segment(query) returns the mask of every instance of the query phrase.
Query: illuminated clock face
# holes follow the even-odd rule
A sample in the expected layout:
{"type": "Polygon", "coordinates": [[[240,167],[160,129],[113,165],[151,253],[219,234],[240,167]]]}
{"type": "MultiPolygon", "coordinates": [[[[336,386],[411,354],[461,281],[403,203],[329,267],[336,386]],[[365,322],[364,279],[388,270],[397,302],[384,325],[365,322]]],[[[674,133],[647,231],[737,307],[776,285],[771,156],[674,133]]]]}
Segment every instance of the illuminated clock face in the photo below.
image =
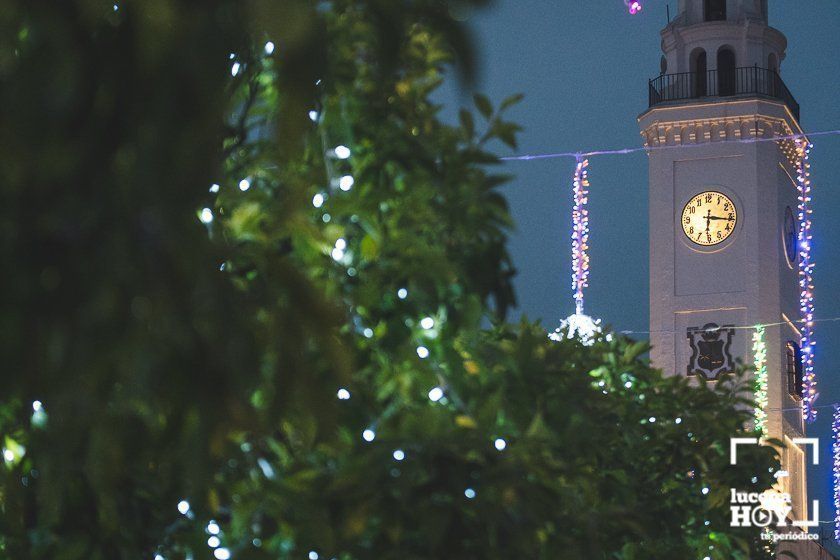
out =
{"type": "Polygon", "coordinates": [[[684,233],[693,243],[703,246],[712,246],[722,243],[734,232],[738,217],[735,205],[729,197],[717,191],[706,191],[697,194],[687,203],[682,212],[681,222],[684,233]]]}

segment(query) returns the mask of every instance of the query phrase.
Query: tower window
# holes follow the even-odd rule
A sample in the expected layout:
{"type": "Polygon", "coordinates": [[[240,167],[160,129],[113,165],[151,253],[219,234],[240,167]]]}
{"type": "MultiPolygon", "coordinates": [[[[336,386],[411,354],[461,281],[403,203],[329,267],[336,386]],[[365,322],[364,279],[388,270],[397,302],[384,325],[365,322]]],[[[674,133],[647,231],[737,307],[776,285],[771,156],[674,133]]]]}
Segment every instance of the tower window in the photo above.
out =
{"type": "Polygon", "coordinates": [[[728,96],[736,94],[737,85],[736,82],[736,63],[735,54],[729,47],[724,47],[719,50],[717,55],[718,87],[718,95],[723,96],[728,96]]]}
{"type": "Polygon", "coordinates": [[[704,7],[704,17],[705,21],[725,21],[727,18],[726,0],[705,0],[704,7]]]}
{"type": "Polygon", "coordinates": [[[707,56],[705,50],[697,48],[693,51],[690,59],[692,82],[691,93],[693,97],[702,97],[707,95],[707,56]]]}
{"type": "Polygon", "coordinates": [[[774,72],[779,72],[778,63],[778,59],[775,53],[770,53],[768,57],[768,69],[774,72]]]}
{"type": "Polygon", "coordinates": [[[799,346],[795,342],[789,341],[786,346],[786,373],[788,394],[797,399],[801,399],[802,396],[803,384],[801,353],[799,346]]]}

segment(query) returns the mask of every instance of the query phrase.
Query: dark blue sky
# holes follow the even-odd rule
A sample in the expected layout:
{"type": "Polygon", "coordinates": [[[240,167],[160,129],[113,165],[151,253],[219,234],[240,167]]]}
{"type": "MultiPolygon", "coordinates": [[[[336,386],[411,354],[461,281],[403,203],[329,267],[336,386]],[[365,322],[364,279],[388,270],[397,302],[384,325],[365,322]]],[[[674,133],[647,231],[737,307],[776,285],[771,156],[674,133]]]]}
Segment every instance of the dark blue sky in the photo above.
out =
{"type": "MultiPolygon", "coordinates": [[[[628,15],[621,0],[498,0],[492,9],[469,15],[481,61],[478,88],[497,102],[512,93],[523,92],[526,99],[508,115],[524,126],[518,154],[641,146],[636,117],[647,108],[647,79],[658,74],[660,54],[660,29],[666,24],[666,0],[644,0],[644,11],[636,16],[628,15]]],[[[593,157],[590,168],[591,186],[590,204],[592,269],[585,310],[620,330],[648,330],[647,155],[593,157]]],[[[519,312],[552,328],[574,309],[570,286],[570,177],[574,161],[562,159],[506,163],[503,170],[516,176],[506,191],[517,226],[510,245],[518,272],[519,312]]],[[[807,131],[840,129],[840,0],[770,0],[770,23],[788,36],[789,45],[781,76],[802,106],[802,127],[807,131]]],[[[816,317],[840,317],[840,265],[835,248],[840,240],[840,190],[840,137],[815,138],[812,162],[814,185],[814,240],[816,317]]],[[[823,405],[840,401],[840,374],[834,364],[840,363],[840,322],[818,323],[816,365],[823,405]]],[[[830,452],[831,409],[823,409],[809,434],[822,437],[821,468],[809,474],[812,491],[822,502],[821,519],[832,519],[830,452]]],[[[443,92],[448,114],[466,99],[453,89],[443,92]]],[[[672,14],[676,14],[677,0],[670,0],[672,14]]]]}

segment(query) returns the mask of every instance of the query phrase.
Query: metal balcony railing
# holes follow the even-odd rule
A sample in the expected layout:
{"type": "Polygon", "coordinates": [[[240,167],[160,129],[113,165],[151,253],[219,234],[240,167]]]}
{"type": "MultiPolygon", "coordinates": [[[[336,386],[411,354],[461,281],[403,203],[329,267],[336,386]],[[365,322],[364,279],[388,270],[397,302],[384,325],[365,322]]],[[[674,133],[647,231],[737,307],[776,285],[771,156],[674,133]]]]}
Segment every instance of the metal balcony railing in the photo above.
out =
{"type": "Polygon", "coordinates": [[[800,117],[800,106],[777,72],[773,70],[756,67],[740,67],[729,70],[711,70],[704,72],[693,72],[661,75],[649,81],[649,108],[664,103],[710,97],[759,96],[764,96],[784,101],[798,121],[800,117]]]}

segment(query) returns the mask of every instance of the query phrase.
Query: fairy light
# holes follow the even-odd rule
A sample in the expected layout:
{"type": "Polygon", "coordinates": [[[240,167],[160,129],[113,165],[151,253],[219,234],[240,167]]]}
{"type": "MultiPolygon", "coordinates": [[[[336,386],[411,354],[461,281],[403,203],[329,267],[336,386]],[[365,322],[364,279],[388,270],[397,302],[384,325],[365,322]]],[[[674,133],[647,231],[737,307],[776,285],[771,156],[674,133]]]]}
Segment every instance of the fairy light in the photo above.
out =
{"type": "Polygon", "coordinates": [[[624,0],[626,6],[627,6],[628,10],[631,15],[635,15],[642,11],[642,3],[638,0],[624,0]]]}
{"type": "Polygon", "coordinates": [[[428,398],[433,402],[438,402],[443,398],[444,394],[443,389],[439,387],[435,387],[428,392],[428,398]]]}
{"type": "Polygon", "coordinates": [[[767,434],[767,414],[766,409],[768,402],[768,381],[766,361],[767,352],[765,338],[765,327],[761,325],[757,325],[753,333],[752,340],[753,344],[752,349],[754,361],[755,375],[754,391],[755,411],[755,429],[763,435],[767,434]]]}
{"type": "Polygon", "coordinates": [[[348,191],[352,188],[355,183],[354,177],[349,175],[344,175],[339,180],[339,188],[343,191],[348,191]]]}
{"type": "Polygon", "coordinates": [[[205,224],[210,224],[214,218],[213,213],[211,209],[206,207],[202,209],[199,217],[201,222],[205,224]]]}
{"type": "Polygon", "coordinates": [[[799,273],[801,328],[800,350],[803,369],[803,417],[808,423],[816,421],[817,411],[814,405],[818,397],[816,377],[814,370],[814,329],[813,274],[814,264],[811,257],[811,188],[809,156],[812,145],[805,140],[800,139],[796,141],[797,161],[798,211],[799,225],[798,239],[799,255],[799,273]]]}
{"type": "Polygon", "coordinates": [[[340,146],[335,147],[334,152],[335,157],[339,159],[344,160],[348,159],[351,155],[351,150],[347,147],[343,145],[338,145],[340,146]]]}
{"type": "Polygon", "coordinates": [[[589,265],[588,245],[589,235],[589,220],[586,206],[588,202],[588,160],[578,156],[573,181],[574,206],[573,210],[572,255],[572,286],[576,307],[576,314],[583,315],[583,289],[588,287],[589,265]]]}
{"type": "Polygon", "coordinates": [[[832,429],[833,429],[833,444],[832,448],[833,454],[833,483],[835,516],[834,521],[835,526],[834,531],[835,542],[840,543],[840,405],[835,404],[834,409],[832,429]]]}

